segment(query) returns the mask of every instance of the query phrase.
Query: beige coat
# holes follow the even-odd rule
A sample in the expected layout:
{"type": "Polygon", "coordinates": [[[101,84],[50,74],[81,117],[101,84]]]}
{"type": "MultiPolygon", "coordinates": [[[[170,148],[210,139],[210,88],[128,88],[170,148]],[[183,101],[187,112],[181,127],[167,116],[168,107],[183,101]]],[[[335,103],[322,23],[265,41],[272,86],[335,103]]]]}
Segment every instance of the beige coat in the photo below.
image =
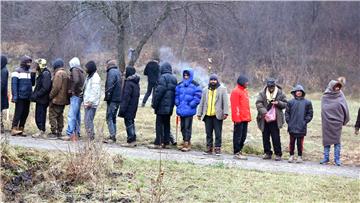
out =
{"type": "MultiPolygon", "coordinates": [[[[216,110],[216,117],[218,120],[222,120],[224,119],[224,115],[229,115],[229,104],[227,90],[225,87],[221,86],[219,86],[216,90],[215,108],[216,110]]],[[[204,88],[202,93],[202,97],[197,111],[197,116],[201,116],[202,121],[203,120],[206,114],[207,109],[208,105],[208,88],[204,88]]]]}

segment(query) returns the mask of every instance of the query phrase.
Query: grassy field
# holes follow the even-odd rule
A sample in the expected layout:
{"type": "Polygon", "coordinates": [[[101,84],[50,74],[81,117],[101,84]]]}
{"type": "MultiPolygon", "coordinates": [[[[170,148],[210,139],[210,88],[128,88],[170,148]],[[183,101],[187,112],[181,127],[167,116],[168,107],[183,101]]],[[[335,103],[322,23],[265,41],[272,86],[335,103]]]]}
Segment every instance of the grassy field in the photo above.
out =
{"type": "MultiPolygon", "coordinates": [[[[69,172],[69,159],[68,154],[39,151],[29,149],[9,147],[2,156],[6,167],[1,169],[1,176],[8,189],[11,177],[21,176],[28,171],[32,171],[33,175],[30,180],[20,180],[20,185],[12,186],[20,190],[16,195],[17,200],[22,200],[26,202],[69,202],[73,201],[80,202],[159,202],[209,202],[243,202],[247,201],[264,202],[296,202],[300,201],[307,202],[360,202],[359,194],[360,180],[328,176],[304,175],[281,173],[273,173],[245,170],[234,168],[228,168],[223,165],[207,166],[197,166],[190,163],[162,162],[163,170],[159,177],[159,162],[133,159],[123,159],[119,157],[112,157],[111,164],[108,159],[101,165],[95,165],[91,168],[84,166],[84,162],[90,165],[97,160],[85,161],[90,157],[83,154],[73,158],[82,160],[73,164],[81,169],[93,170],[94,177],[82,176],[86,181],[77,183],[69,180],[74,172],[69,172]],[[101,168],[102,174],[95,173],[101,168]]],[[[77,175],[83,174],[87,171],[76,171],[77,175]]],[[[10,186],[15,184],[10,182],[10,186]]]]}
{"type": "MultiPolygon", "coordinates": [[[[308,134],[305,139],[304,144],[304,160],[319,161],[322,157],[322,150],[321,119],[320,115],[321,113],[320,100],[321,94],[310,94],[306,97],[312,100],[314,109],[314,116],[313,120],[308,127],[308,134]]],[[[360,166],[360,136],[354,135],[354,127],[357,111],[360,106],[359,99],[348,100],[351,120],[347,126],[343,127],[342,142],[342,160],[344,164],[360,166]]],[[[155,115],[150,106],[149,100],[145,108],[139,107],[137,114],[136,120],[137,140],[140,145],[147,145],[154,141],[155,137],[155,115]]],[[[257,112],[255,106],[255,98],[258,92],[254,90],[250,90],[251,102],[252,121],[249,125],[248,137],[244,152],[255,155],[259,155],[263,153],[261,132],[257,127],[255,119],[257,112]]],[[[194,118],[193,126],[192,143],[194,150],[204,150],[206,145],[204,123],[194,118]]],[[[106,114],[106,103],[102,101],[96,113],[95,124],[98,139],[99,138],[108,136],[108,132],[105,118],[106,114]]],[[[223,151],[226,153],[232,153],[232,141],[233,125],[231,121],[231,116],[224,122],[223,131],[223,151]]],[[[34,118],[35,112],[35,105],[31,104],[31,112],[26,127],[26,132],[30,134],[37,131],[34,118]]],[[[284,152],[284,158],[288,157],[288,147],[289,137],[286,124],[281,131],[281,136],[282,148],[284,152]]],[[[117,125],[118,129],[117,137],[120,144],[126,142],[126,135],[123,120],[119,117],[117,125]]],[[[12,115],[14,111],[14,105],[10,104],[10,120],[5,124],[8,128],[12,119],[12,115]]],[[[175,137],[176,128],[174,112],[171,120],[172,130],[175,137]]],[[[146,78],[142,77],[141,89],[143,95],[146,88],[146,78]]],[[[181,142],[182,138],[181,133],[179,128],[178,141],[181,142]]],[[[68,107],[67,106],[64,114],[66,123],[68,107]]],[[[82,135],[85,135],[84,127],[82,124],[82,135]]],[[[288,99],[293,97],[286,91],[288,99]]],[[[82,109],[82,117],[84,115],[82,109]]],[[[65,134],[66,127],[63,132],[65,134]]]]}

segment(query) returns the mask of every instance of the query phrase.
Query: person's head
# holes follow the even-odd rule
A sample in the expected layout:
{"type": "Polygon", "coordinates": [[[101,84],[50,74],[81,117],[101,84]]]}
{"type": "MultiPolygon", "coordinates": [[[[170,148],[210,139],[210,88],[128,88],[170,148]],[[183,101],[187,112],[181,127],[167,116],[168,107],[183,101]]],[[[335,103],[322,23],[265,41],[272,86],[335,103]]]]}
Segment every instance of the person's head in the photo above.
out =
{"type": "Polygon", "coordinates": [[[106,67],[107,69],[112,67],[116,67],[117,61],[114,59],[109,59],[111,60],[107,60],[106,63],[106,67]]]}
{"type": "Polygon", "coordinates": [[[31,67],[32,60],[31,57],[30,57],[26,55],[24,56],[22,56],[20,60],[21,61],[20,66],[25,68],[28,69],[31,67]]]}
{"type": "Polygon", "coordinates": [[[81,67],[79,58],[77,57],[73,57],[69,62],[69,63],[70,68],[76,68],[74,67],[79,68],[81,67]]]}
{"type": "Polygon", "coordinates": [[[90,75],[95,72],[96,72],[97,68],[95,63],[94,61],[90,61],[85,65],[86,69],[86,72],[90,75]]]}
{"type": "Polygon", "coordinates": [[[338,83],[335,84],[333,88],[333,89],[335,92],[339,92],[341,90],[342,86],[342,84],[338,82],[338,83]]]}
{"type": "Polygon", "coordinates": [[[272,78],[268,78],[270,79],[267,79],[266,86],[267,84],[267,89],[268,89],[270,93],[274,92],[276,85],[276,80],[272,78]]]}
{"type": "Polygon", "coordinates": [[[131,66],[127,66],[126,69],[125,77],[127,78],[135,74],[136,73],[136,69],[135,68],[131,66]]]}
{"type": "Polygon", "coordinates": [[[156,63],[160,63],[160,55],[158,51],[154,51],[152,54],[152,60],[158,62],[156,63]]]}
{"type": "Polygon", "coordinates": [[[8,61],[6,56],[2,55],[1,56],[1,68],[3,68],[7,65],[8,61]]]}
{"type": "Polygon", "coordinates": [[[237,84],[246,88],[248,86],[249,82],[247,77],[242,75],[240,75],[237,80],[237,84]]]}
{"type": "Polygon", "coordinates": [[[186,71],[183,71],[183,79],[186,80],[190,78],[190,72],[188,70],[184,70],[186,71]]]}
{"type": "Polygon", "coordinates": [[[34,61],[36,66],[36,70],[40,72],[41,72],[46,68],[47,62],[45,59],[41,58],[40,58],[38,59],[37,59],[34,61]]]}
{"type": "Polygon", "coordinates": [[[60,58],[59,58],[55,59],[55,60],[52,65],[53,65],[54,70],[60,68],[64,67],[64,61],[60,58]]]}
{"type": "Polygon", "coordinates": [[[303,92],[299,90],[295,92],[295,96],[298,97],[303,97],[303,92]]]}

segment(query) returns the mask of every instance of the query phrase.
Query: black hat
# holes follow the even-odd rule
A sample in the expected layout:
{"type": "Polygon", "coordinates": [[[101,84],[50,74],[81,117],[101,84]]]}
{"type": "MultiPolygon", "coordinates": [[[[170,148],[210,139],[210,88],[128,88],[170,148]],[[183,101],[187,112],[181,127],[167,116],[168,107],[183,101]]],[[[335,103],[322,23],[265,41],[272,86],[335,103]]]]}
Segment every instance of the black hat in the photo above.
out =
{"type": "Polygon", "coordinates": [[[135,74],[136,72],[135,68],[131,66],[127,66],[126,69],[126,75],[125,73],[126,78],[127,78],[135,74]]]}
{"type": "Polygon", "coordinates": [[[268,78],[266,82],[267,87],[272,87],[276,85],[276,80],[273,78],[268,78]]]}
{"type": "Polygon", "coordinates": [[[87,73],[92,74],[90,73],[94,73],[97,69],[96,65],[94,61],[89,61],[85,66],[87,70],[87,73]]]}
{"type": "Polygon", "coordinates": [[[237,85],[238,84],[242,86],[244,86],[246,82],[247,83],[249,81],[248,78],[242,75],[240,75],[237,81],[237,85]]]}
{"type": "Polygon", "coordinates": [[[60,58],[59,58],[55,59],[55,61],[53,63],[53,68],[56,69],[62,67],[64,67],[64,61],[60,58]]]}

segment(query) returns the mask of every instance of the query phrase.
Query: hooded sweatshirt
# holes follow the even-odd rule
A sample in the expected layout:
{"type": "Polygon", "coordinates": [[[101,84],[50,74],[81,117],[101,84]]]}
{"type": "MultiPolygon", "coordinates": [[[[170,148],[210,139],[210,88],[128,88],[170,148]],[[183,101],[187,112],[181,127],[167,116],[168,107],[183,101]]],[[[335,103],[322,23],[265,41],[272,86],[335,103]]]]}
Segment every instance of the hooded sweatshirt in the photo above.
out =
{"type": "Polygon", "coordinates": [[[85,79],[85,74],[82,68],[81,69],[80,61],[76,56],[69,61],[70,69],[70,86],[69,93],[73,96],[81,97],[79,96],[82,94],[82,90],[84,85],[85,79]]]}

